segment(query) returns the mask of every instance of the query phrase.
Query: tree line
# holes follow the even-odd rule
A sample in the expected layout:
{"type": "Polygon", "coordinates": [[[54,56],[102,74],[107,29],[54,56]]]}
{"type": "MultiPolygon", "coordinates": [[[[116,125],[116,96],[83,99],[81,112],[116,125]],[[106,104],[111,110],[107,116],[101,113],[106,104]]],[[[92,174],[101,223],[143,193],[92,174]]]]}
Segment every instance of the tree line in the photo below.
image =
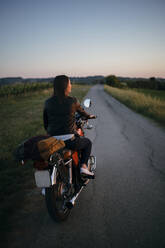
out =
{"type": "Polygon", "coordinates": [[[149,79],[129,79],[122,81],[124,80],[120,79],[114,75],[110,75],[106,77],[105,77],[104,81],[101,82],[104,83],[110,86],[120,88],[133,88],[144,89],[161,90],[165,90],[165,83],[160,81],[154,77],[150,77],[149,79]]]}

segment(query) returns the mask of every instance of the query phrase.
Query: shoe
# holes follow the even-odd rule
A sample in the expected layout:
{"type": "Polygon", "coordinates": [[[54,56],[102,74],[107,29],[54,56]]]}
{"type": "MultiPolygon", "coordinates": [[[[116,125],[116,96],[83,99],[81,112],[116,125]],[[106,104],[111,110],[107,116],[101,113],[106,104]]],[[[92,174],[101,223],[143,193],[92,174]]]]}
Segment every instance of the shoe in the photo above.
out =
{"type": "Polygon", "coordinates": [[[94,179],[94,173],[89,171],[89,170],[84,168],[80,168],[80,174],[84,177],[91,179],[94,179]]]}

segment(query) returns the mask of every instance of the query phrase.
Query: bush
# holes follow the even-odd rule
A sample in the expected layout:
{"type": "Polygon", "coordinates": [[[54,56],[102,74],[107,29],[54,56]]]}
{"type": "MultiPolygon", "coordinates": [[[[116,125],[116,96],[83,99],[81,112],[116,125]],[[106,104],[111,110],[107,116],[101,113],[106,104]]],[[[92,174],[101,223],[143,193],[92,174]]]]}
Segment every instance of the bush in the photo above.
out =
{"type": "Polygon", "coordinates": [[[161,83],[153,77],[152,77],[148,79],[144,79],[130,80],[128,81],[127,84],[129,88],[147,89],[160,90],[161,88],[161,83]]]}
{"type": "Polygon", "coordinates": [[[105,81],[107,85],[114,87],[120,87],[120,83],[118,79],[115,75],[110,75],[106,77],[106,81],[105,81]]]}

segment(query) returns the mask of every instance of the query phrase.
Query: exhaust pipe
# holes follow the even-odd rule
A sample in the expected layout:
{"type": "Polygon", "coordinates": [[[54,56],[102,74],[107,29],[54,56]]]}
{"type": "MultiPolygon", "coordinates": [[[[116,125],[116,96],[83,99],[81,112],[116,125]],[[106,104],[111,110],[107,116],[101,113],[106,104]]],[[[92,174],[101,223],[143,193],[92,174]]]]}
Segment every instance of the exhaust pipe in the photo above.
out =
{"type": "Polygon", "coordinates": [[[84,186],[82,186],[78,193],[73,197],[70,201],[66,202],[66,206],[68,209],[72,209],[75,204],[75,202],[82,190],[84,186]]]}

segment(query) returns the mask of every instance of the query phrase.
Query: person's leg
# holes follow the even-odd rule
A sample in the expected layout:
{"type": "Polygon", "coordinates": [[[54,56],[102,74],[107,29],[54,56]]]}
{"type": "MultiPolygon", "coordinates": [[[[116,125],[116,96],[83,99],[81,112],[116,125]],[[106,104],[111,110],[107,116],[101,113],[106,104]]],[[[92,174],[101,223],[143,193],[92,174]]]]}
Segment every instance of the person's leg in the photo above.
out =
{"type": "Polygon", "coordinates": [[[87,167],[87,163],[91,152],[92,144],[92,143],[88,138],[84,137],[77,137],[73,140],[71,140],[65,141],[66,147],[72,150],[81,150],[81,162],[80,160],[81,167],[80,172],[90,175],[94,175],[91,171],[90,173],[87,167]]]}

